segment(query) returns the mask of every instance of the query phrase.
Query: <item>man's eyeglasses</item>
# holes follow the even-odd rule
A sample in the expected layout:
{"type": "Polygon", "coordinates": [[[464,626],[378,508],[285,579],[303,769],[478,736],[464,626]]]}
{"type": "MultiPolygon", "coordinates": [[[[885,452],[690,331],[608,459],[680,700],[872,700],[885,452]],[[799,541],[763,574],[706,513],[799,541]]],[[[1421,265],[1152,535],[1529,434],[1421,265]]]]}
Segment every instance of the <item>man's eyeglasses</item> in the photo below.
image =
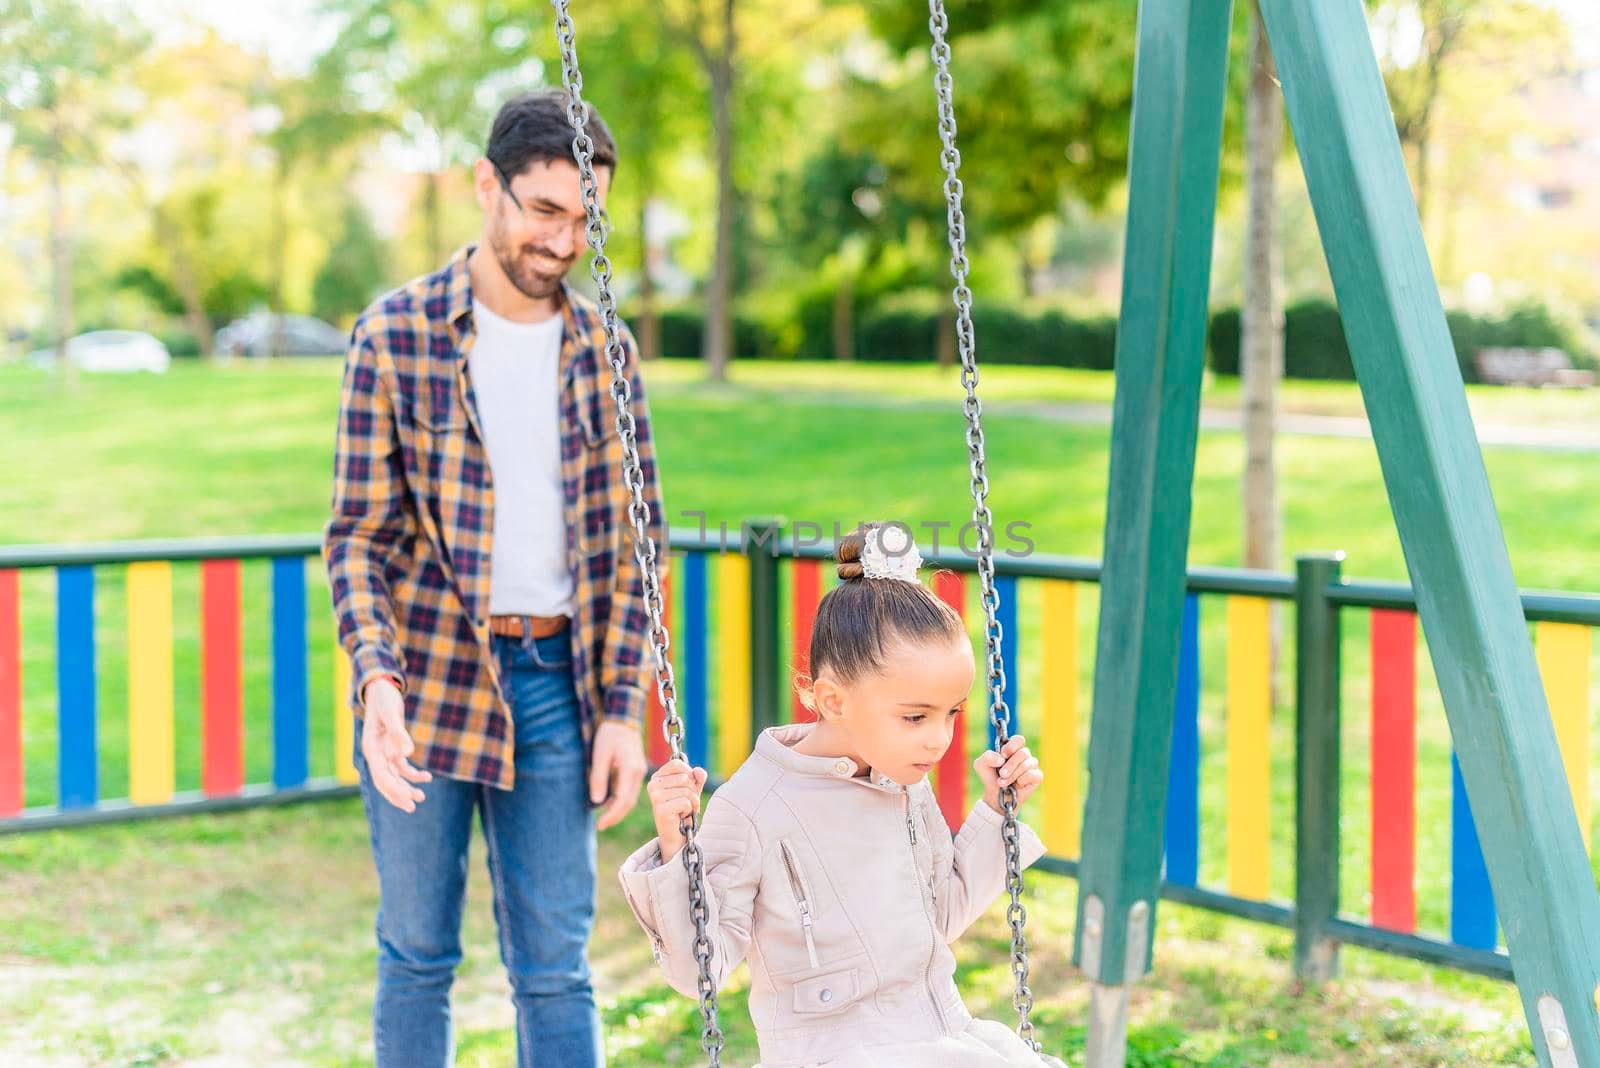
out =
{"type": "MultiPolygon", "coordinates": [[[[509,178],[493,159],[489,160],[499,180],[502,190],[523,218],[525,225],[538,236],[552,236],[569,229],[584,232],[587,227],[587,216],[574,218],[559,212],[536,206],[531,208],[524,205],[512,190],[509,178]]],[[[609,233],[610,223],[608,215],[603,209],[600,213],[600,220],[604,230],[609,233]]]]}

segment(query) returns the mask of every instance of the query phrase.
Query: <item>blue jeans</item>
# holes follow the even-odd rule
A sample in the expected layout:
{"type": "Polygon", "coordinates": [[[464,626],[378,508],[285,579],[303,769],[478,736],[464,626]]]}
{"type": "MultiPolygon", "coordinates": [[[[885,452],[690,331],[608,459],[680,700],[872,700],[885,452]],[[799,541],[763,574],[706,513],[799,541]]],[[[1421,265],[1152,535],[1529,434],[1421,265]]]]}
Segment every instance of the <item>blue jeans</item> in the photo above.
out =
{"type": "Polygon", "coordinates": [[[585,755],[569,651],[569,633],[542,639],[493,638],[502,679],[514,716],[516,776],[512,791],[438,777],[420,787],[427,799],[408,815],[377,794],[360,751],[360,721],[356,726],[356,762],[380,886],[374,1035],[378,1068],[440,1068],[454,1062],[449,991],[461,956],[460,933],[473,813],[479,812],[486,841],[501,956],[508,971],[516,1013],[519,1067],[588,1068],[605,1064],[586,951],[594,913],[596,866],[594,819],[588,802],[585,755]]]}

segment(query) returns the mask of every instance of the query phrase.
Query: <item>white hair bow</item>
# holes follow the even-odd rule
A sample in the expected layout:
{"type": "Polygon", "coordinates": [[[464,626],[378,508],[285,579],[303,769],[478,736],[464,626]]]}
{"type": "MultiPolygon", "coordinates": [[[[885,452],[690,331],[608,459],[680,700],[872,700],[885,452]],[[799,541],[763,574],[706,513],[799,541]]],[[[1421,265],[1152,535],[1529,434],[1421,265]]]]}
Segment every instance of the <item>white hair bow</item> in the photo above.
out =
{"type": "Polygon", "coordinates": [[[918,583],[918,571],[923,561],[906,528],[900,524],[888,524],[870,529],[866,532],[860,560],[865,576],[871,578],[885,578],[918,583]]]}

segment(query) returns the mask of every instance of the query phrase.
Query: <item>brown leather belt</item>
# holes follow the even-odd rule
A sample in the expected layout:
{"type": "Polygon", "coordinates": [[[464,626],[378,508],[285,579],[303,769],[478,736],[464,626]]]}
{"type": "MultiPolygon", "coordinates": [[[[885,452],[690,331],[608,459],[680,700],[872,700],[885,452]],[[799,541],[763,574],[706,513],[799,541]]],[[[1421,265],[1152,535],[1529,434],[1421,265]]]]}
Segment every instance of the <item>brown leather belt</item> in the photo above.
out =
{"type": "Polygon", "coordinates": [[[571,619],[567,615],[549,616],[495,615],[490,617],[490,629],[493,634],[519,639],[529,636],[536,638],[545,638],[561,633],[569,624],[571,619]]]}

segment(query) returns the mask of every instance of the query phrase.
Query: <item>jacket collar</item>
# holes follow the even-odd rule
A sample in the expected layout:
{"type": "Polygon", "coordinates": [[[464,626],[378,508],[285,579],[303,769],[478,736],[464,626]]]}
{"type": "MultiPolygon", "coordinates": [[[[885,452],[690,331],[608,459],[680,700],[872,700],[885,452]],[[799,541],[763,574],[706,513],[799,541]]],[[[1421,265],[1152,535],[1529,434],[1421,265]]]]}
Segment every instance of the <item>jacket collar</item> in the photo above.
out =
{"type": "Polygon", "coordinates": [[[811,777],[834,779],[896,793],[904,792],[905,787],[886,776],[873,772],[867,777],[858,777],[859,765],[849,757],[841,756],[836,757],[816,756],[799,753],[793,747],[813,731],[816,723],[799,723],[769,728],[762,731],[756,742],[755,752],[790,772],[811,777]]]}

